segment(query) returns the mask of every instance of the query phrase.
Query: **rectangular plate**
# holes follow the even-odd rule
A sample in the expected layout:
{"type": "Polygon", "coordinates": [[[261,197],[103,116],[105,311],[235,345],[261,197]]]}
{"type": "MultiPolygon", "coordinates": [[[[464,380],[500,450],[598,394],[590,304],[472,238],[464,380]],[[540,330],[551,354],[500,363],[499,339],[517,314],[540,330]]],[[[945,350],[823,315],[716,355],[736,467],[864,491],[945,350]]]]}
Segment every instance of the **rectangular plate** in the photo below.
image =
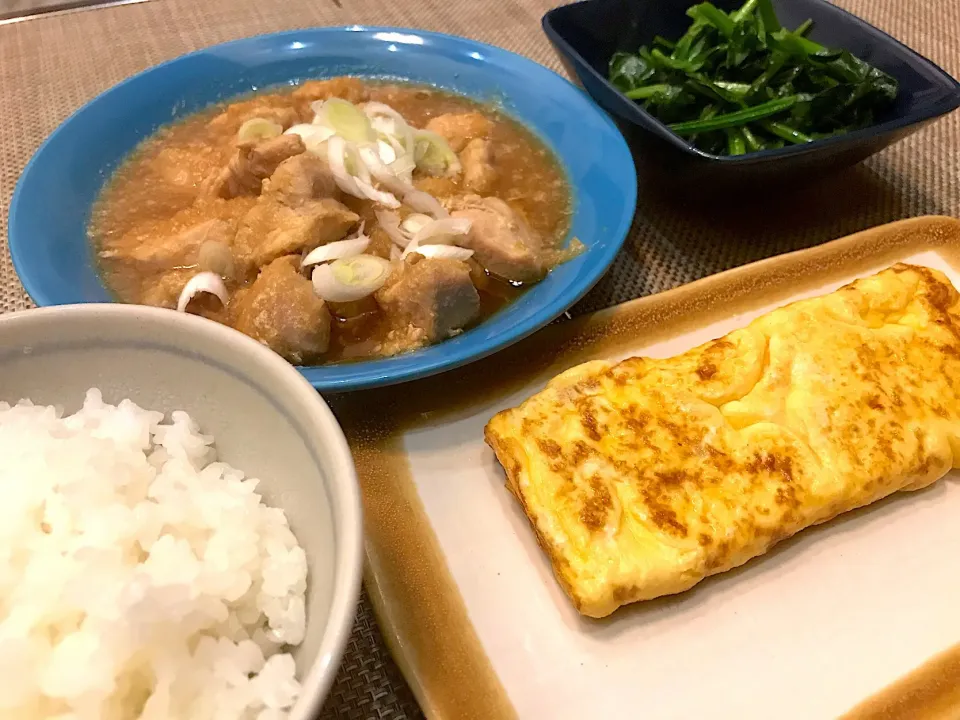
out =
{"type": "Polygon", "coordinates": [[[888,687],[883,695],[855,710],[858,717],[874,717],[893,706],[906,713],[905,696],[927,705],[942,704],[943,656],[933,679],[914,674],[907,685],[887,687],[960,641],[960,576],[954,571],[960,540],[960,474],[956,471],[927,490],[900,494],[802,533],[742,567],[707,580],[683,594],[629,606],[600,621],[580,617],[557,583],[521,508],[505,488],[503,472],[483,440],[483,427],[495,412],[521,403],[560,371],[592,358],[668,357],[739,328],[766,311],[798,299],[823,294],[901,260],[938,268],[960,289],[960,221],[946,218],[919,218],[876,228],[815,248],[760,262],[545,330],[502,354],[461,370],[412,384],[333,399],[356,456],[367,517],[367,586],[393,650],[429,717],[480,717],[567,718],[610,717],[689,718],[706,717],[802,719],[836,717],[888,687]]]}

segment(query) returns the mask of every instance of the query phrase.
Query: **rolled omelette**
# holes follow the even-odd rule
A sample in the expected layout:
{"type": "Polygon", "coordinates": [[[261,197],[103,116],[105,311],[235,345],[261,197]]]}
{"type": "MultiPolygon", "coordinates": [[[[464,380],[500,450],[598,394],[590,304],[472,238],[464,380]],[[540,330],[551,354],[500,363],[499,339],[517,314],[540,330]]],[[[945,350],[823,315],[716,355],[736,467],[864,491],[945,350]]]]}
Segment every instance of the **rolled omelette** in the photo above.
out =
{"type": "Polygon", "coordinates": [[[605,617],[624,604],[688,590],[703,578],[739,566],[801,530],[899,491],[924,488],[960,465],[960,295],[940,271],[900,263],[876,275],[855,281],[831,294],[782,307],[721,338],[669,359],[632,358],[619,363],[592,361],[566,371],[518,407],[498,413],[486,426],[485,437],[505,470],[508,486],[521,504],[560,584],[583,616],[605,617]]]}

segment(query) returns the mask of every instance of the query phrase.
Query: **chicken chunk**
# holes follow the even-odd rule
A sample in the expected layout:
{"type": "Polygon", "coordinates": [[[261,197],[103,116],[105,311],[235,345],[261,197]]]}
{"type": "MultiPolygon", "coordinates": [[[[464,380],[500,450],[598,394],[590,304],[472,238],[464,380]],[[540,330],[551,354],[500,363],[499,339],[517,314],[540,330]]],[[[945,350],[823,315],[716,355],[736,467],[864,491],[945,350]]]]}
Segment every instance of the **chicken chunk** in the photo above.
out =
{"type": "Polygon", "coordinates": [[[292,208],[299,207],[309,200],[324,198],[338,199],[340,195],[338,187],[326,161],[310,153],[303,153],[289,158],[280,163],[272,175],[263,181],[261,195],[275,199],[280,203],[292,208]]]}
{"type": "Polygon", "coordinates": [[[276,259],[262,270],[253,285],[237,299],[235,328],[260,342],[291,362],[300,363],[316,358],[327,351],[330,339],[331,317],[326,305],[313,291],[312,283],[299,273],[299,256],[289,256],[276,259]]]}
{"type": "Polygon", "coordinates": [[[232,240],[233,226],[228,222],[216,218],[198,224],[172,236],[152,238],[147,242],[137,234],[123,240],[114,247],[101,253],[101,257],[118,259],[129,263],[145,274],[167,271],[179,267],[191,267],[199,264],[201,248],[206,244],[217,245],[229,247],[232,240]]]}
{"type": "Polygon", "coordinates": [[[541,241],[525,222],[506,202],[494,197],[481,198],[475,194],[454,200],[451,205],[454,209],[451,215],[456,218],[469,219],[472,223],[471,231],[462,245],[474,251],[476,260],[493,275],[512,282],[532,282],[541,279],[547,270],[543,256],[541,241]]]}
{"type": "Polygon", "coordinates": [[[246,274],[282,256],[309,251],[320,245],[342,239],[359,221],[359,216],[334,199],[310,200],[292,208],[264,195],[240,222],[233,244],[233,251],[242,271],[246,274]]]}
{"type": "Polygon", "coordinates": [[[462,190],[460,182],[461,178],[448,176],[437,177],[426,175],[422,175],[414,178],[414,186],[418,189],[429,194],[438,199],[450,198],[461,193],[462,190]]]}
{"type": "Polygon", "coordinates": [[[340,77],[327,80],[311,80],[306,82],[293,92],[294,98],[310,101],[330,99],[334,97],[344,99],[353,103],[365,102],[368,98],[368,92],[363,82],[356,78],[350,77],[340,77]]]}
{"type": "Polygon", "coordinates": [[[463,183],[466,189],[475,193],[483,195],[491,192],[497,178],[497,172],[493,165],[493,145],[489,140],[478,138],[469,141],[460,154],[460,158],[463,169],[463,183]]]}
{"type": "Polygon", "coordinates": [[[299,135],[289,134],[258,142],[246,142],[239,145],[236,153],[225,167],[218,170],[204,181],[203,190],[209,194],[226,199],[244,195],[260,195],[263,180],[271,176],[280,164],[286,159],[305,152],[305,145],[299,135]]]}
{"type": "Polygon", "coordinates": [[[371,351],[373,355],[388,357],[412,351],[426,346],[430,344],[427,332],[421,328],[408,323],[407,325],[390,327],[381,340],[371,351]]]}
{"type": "Polygon", "coordinates": [[[480,113],[475,111],[464,113],[450,113],[437,116],[428,122],[425,129],[438,134],[445,139],[453,151],[459,153],[466,147],[470,140],[487,138],[493,129],[493,122],[480,113]]]}
{"type": "Polygon", "coordinates": [[[403,264],[396,268],[375,297],[393,327],[392,338],[407,338],[403,347],[385,349],[390,353],[439,341],[455,334],[478,317],[480,310],[480,297],[470,278],[469,267],[464,263],[453,259],[426,258],[412,253],[403,264]]]}

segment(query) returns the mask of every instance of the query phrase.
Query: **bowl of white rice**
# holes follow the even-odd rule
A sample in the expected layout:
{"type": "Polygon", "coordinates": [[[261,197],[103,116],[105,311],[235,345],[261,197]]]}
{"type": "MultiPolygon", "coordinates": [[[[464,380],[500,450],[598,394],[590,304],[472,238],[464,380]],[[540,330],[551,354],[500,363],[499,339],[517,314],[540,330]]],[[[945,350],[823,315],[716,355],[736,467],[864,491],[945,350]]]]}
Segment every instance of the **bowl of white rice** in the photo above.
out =
{"type": "Polygon", "coordinates": [[[258,343],[220,324],[176,312],[133,305],[90,305],[36,309],[0,318],[0,719],[18,720],[313,720],[329,691],[353,623],[360,584],[362,523],[357,479],[347,443],[328,406],[295,369],[258,343]]]}

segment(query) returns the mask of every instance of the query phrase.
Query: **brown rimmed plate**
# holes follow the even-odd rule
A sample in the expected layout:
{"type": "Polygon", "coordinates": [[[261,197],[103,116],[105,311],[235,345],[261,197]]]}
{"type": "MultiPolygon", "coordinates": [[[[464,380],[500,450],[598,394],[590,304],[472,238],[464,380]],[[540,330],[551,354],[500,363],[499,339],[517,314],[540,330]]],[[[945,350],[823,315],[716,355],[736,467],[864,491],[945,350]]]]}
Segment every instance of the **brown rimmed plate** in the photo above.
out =
{"type": "Polygon", "coordinates": [[[901,494],[801,534],[741,568],[707,580],[685,594],[627,607],[602,622],[580,618],[558,586],[522,512],[504,487],[503,474],[483,440],[483,426],[496,411],[519,403],[564,369],[589,359],[671,355],[740,327],[759,314],[796,299],[824,293],[902,260],[939,268],[960,288],[960,220],[929,217],[896,222],[813,248],[756,263],[545,330],[494,359],[434,379],[339,398],[333,404],[352,444],[367,514],[366,583],[390,644],[427,714],[436,718],[714,717],[800,719],[838,716],[846,712],[861,718],[954,717],[960,710],[957,683],[960,652],[949,649],[960,641],[960,581],[952,570],[960,540],[960,471],[922,492],[901,494]]]}

